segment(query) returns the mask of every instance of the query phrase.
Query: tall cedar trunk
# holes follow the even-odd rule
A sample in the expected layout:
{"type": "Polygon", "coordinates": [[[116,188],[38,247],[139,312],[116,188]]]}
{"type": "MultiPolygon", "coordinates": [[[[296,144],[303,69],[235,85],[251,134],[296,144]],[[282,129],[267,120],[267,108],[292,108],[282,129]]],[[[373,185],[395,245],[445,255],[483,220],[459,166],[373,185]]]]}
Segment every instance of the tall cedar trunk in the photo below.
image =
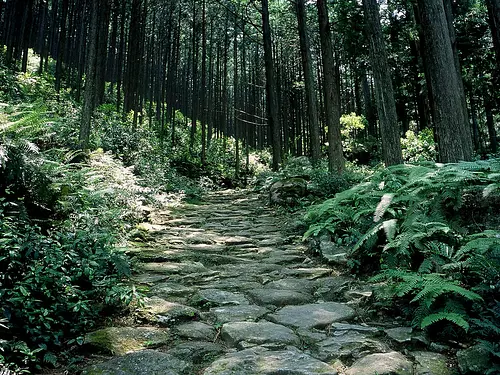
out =
{"type": "Polygon", "coordinates": [[[340,173],[344,171],[345,163],[342,147],[340,119],[340,109],[339,72],[335,65],[333,46],[331,36],[330,25],[326,0],[317,0],[322,62],[324,74],[324,83],[323,87],[324,97],[325,118],[328,129],[328,167],[330,172],[335,172],[340,173]]]}
{"type": "Polygon", "coordinates": [[[261,0],[262,6],[263,35],[264,47],[264,58],[266,78],[266,85],[267,109],[268,123],[271,135],[271,143],[273,154],[272,169],[276,171],[281,163],[281,133],[279,125],[278,112],[278,105],[276,95],[276,85],[274,69],[274,64],[272,54],[271,30],[270,26],[268,4],[268,0],[261,0]]]}
{"type": "Polygon", "coordinates": [[[303,71],[304,71],[305,86],[306,98],[310,132],[310,143],[312,162],[314,166],[319,162],[321,150],[320,149],[320,140],[318,116],[317,101],[312,67],[310,45],[309,38],[307,34],[305,0],[296,0],[296,9],[298,24],[299,38],[303,71]]]}
{"type": "Polygon", "coordinates": [[[203,0],[202,5],[202,47],[201,88],[201,116],[202,144],[202,148],[201,161],[202,165],[206,165],[206,148],[207,140],[206,133],[207,111],[207,94],[206,71],[207,49],[206,26],[206,0],[203,0]]]}
{"type": "Polygon", "coordinates": [[[364,101],[364,114],[367,120],[368,124],[368,134],[374,137],[377,137],[377,132],[376,115],[372,99],[372,91],[371,93],[368,77],[366,70],[363,70],[362,77],[363,103],[364,101]]]}
{"type": "Polygon", "coordinates": [[[39,14],[41,18],[39,25],[39,33],[38,38],[39,36],[38,52],[40,55],[40,60],[38,72],[39,74],[43,74],[43,65],[44,53],[46,42],[46,33],[45,26],[47,10],[47,5],[46,1],[42,0],[39,4],[39,14]]]}
{"type": "Polygon", "coordinates": [[[110,0],[100,0],[99,28],[98,37],[97,55],[96,86],[97,84],[96,93],[96,105],[100,105],[104,102],[105,80],[106,63],[108,36],[110,13],[110,0]]]}
{"type": "Polygon", "coordinates": [[[484,101],[488,131],[490,143],[490,150],[492,153],[496,153],[498,148],[497,137],[494,120],[493,113],[493,105],[491,96],[487,92],[484,95],[484,101]]]}
{"type": "Polygon", "coordinates": [[[120,111],[122,96],[122,92],[123,70],[124,72],[123,66],[126,44],[125,38],[126,38],[125,30],[126,16],[126,3],[124,0],[121,4],[120,17],[120,39],[118,55],[117,68],[117,108],[116,106],[117,111],[120,111]]]}
{"type": "MultiPolygon", "coordinates": [[[[497,88],[500,87],[500,0],[486,0],[486,3],[488,11],[488,22],[490,27],[495,54],[496,60],[495,64],[495,68],[493,76],[493,86],[497,88]]],[[[500,96],[497,89],[496,95],[497,105],[497,110],[500,111],[500,96]]]]}
{"type": "Polygon", "coordinates": [[[428,65],[426,71],[429,75],[429,79],[433,101],[433,117],[437,139],[439,162],[457,162],[461,160],[471,160],[473,152],[472,141],[465,109],[464,110],[463,92],[457,72],[443,0],[418,0],[424,43],[425,64],[428,65]]]}
{"type": "Polygon", "coordinates": [[[27,71],[27,69],[29,50],[34,27],[33,16],[34,0],[28,0],[25,11],[25,26],[23,27],[22,42],[22,65],[21,69],[23,73],[27,71]]]}
{"type": "Polygon", "coordinates": [[[89,35],[89,44],[87,56],[86,73],[86,79],[82,112],[79,137],[80,148],[84,150],[88,149],[91,125],[91,120],[94,109],[94,100],[97,87],[96,84],[96,64],[98,41],[99,13],[100,1],[95,0],[91,4],[91,15],[89,35]]]}
{"type": "Polygon", "coordinates": [[[64,59],[64,54],[66,47],[66,36],[67,38],[66,22],[68,11],[69,4],[69,0],[62,0],[62,9],[59,26],[59,40],[57,46],[56,66],[55,79],[55,91],[59,94],[61,88],[61,84],[64,59]]]}
{"type": "Polygon", "coordinates": [[[75,96],[77,101],[80,101],[83,76],[85,68],[85,62],[86,52],[85,50],[87,45],[86,41],[87,31],[86,23],[85,18],[86,20],[87,4],[88,4],[87,0],[84,0],[80,13],[80,21],[79,39],[78,66],[78,74],[76,92],[75,96]]]}
{"type": "Polygon", "coordinates": [[[470,107],[470,111],[472,123],[472,131],[474,146],[475,151],[480,151],[481,145],[480,133],[478,121],[476,113],[476,101],[474,96],[472,92],[470,92],[469,97],[470,107]]]}
{"type": "Polygon", "coordinates": [[[192,49],[193,53],[192,58],[192,97],[191,120],[191,125],[189,149],[192,154],[194,151],[194,146],[197,123],[198,110],[199,98],[200,89],[198,85],[198,45],[197,24],[198,26],[197,17],[196,0],[193,0],[193,7],[192,30],[192,49]]]}
{"type": "Polygon", "coordinates": [[[233,50],[233,102],[233,116],[234,136],[236,144],[235,151],[235,179],[239,179],[239,148],[238,119],[237,121],[238,115],[237,113],[239,104],[239,97],[238,86],[239,82],[238,69],[238,39],[237,18],[235,17],[234,31],[233,50]]]}
{"type": "Polygon", "coordinates": [[[400,141],[400,133],[397,121],[397,116],[390,70],[388,65],[386,49],[380,24],[379,13],[379,8],[377,0],[363,0],[369,45],[372,69],[374,76],[376,97],[377,99],[377,111],[379,119],[382,144],[383,158],[386,166],[402,163],[402,157],[400,141]]]}

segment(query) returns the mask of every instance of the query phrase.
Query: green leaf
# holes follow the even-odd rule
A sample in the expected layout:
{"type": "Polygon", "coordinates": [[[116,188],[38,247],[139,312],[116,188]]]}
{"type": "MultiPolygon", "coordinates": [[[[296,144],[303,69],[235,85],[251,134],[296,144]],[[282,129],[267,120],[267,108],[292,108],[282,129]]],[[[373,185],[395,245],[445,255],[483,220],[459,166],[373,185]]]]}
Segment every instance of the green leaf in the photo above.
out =
{"type": "Polygon", "coordinates": [[[420,325],[420,328],[423,329],[433,324],[443,320],[446,320],[462,328],[467,332],[469,328],[469,324],[462,315],[456,313],[444,312],[440,312],[438,313],[430,314],[423,319],[420,325]]]}

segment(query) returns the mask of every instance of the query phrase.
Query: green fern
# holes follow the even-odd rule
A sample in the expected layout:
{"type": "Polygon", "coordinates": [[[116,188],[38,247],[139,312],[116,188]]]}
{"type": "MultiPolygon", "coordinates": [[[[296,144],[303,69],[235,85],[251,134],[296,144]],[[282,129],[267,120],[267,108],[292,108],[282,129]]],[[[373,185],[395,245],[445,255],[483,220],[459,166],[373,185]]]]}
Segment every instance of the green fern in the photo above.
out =
{"type": "Polygon", "coordinates": [[[469,324],[465,319],[465,317],[461,315],[456,313],[446,312],[440,312],[438,313],[434,313],[429,315],[424,318],[420,324],[420,329],[424,329],[431,325],[441,321],[446,320],[462,328],[467,332],[470,328],[469,324]]]}

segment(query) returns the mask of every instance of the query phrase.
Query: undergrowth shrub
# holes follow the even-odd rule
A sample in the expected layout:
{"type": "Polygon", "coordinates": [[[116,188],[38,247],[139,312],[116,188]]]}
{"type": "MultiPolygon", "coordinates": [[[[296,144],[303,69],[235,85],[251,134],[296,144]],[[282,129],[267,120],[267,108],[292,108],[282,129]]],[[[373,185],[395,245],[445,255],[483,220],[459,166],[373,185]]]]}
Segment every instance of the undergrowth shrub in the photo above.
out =
{"type": "Polygon", "coordinates": [[[282,169],[276,173],[268,169],[263,171],[258,174],[254,181],[254,187],[258,190],[268,190],[273,183],[280,180],[299,177],[307,180],[307,189],[309,193],[309,200],[315,200],[334,196],[335,194],[348,189],[371,173],[367,168],[348,162],[346,165],[346,170],[341,175],[329,172],[326,160],[321,160],[318,166],[313,167],[309,159],[304,156],[299,157],[292,157],[285,161],[282,169]]]}
{"type": "Polygon", "coordinates": [[[463,331],[470,332],[470,340],[486,340],[494,343],[499,337],[500,329],[497,296],[500,285],[500,233],[498,223],[500,208],[500,159],[444,165],[432,163],[416,165],[401,165],[390,167],[374,175],[367,181],[357,185],[310,209],[305,217],[310,226],[304,237],[317,236],[326,232],[336,244],[350,248],[349,263],[353,270],[374,275],[373,281],[384,283],[380,295],[385,302],[405,307],[405,311],[412,319],[414,326],[425,329],[431,326],[441,325],[437,332],[463,338],[463,331]]]}
{"type": "Polygon", "coordinates": [[[401,138],[401,144],[403,160],[406,162],[413,163],[425,161],[432,161],[436,159],[436,150],[433,133],[431,129],[424,129],[417,133],[411,130],[406,131],[404,138],[401,138]]]}
{"type": "Polygon", "coordinates": [[[19,371],[29,371],[46,364],[54,364],[74,360],[70,350],[81,343],[83,334],[101,321],[104,316],[126,309],[127,304],[140,297],[127,280],[130,270],[130,262],[115,246],[138,220],[137,209],[153,193],[138,184],[136,176],[108,153],[97,151],[84,158],[85,163],[74,163],[78,152],[61,147],[53,148],[58,141],[53,134],[53,123],[57,122],[50,108],[36,104],[29,106],[13,106],[0,121],[0,365],[19,371]]]}
{"type": "Polygon", "coordinates": [[[115,308],[121,308],[132,301],[134,293],[123,281],[130,273],[128,260],[113,248],[114,240],[110,232],[96,226],[94,222],[89,220],[72,221],[70,229],[68,225],[45,234],[39,227],[29,221],[5,215],[5,210],[10,205],[4,201],[0,210],[0,303],[2,307],[2,315],[6,320],[2,334],[2,349],[0,353],[0,363],[13,363],[30,368],[39,368],[43,362],[53,364],[61,360],[56,354],[69,348],[75,343],[81,343],[83,333],[92,328],[101,318],[101,314],[115,308]]]}

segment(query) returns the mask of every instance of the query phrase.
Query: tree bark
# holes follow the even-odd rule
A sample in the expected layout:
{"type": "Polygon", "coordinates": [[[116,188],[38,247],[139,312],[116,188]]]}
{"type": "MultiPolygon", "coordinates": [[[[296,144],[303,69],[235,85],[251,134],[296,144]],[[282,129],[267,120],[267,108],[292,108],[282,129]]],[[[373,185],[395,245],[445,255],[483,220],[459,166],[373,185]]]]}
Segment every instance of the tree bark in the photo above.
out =
{"type": "Polygon", "coordinates": [[[330,25],[326,0],[317,0],[322,61],[324,74],[324,83],[323,88],[326,123],[328,128],[328,167],[330,172],[342,173],[345,167],[345,162],[343,154],[341,135],[340,116],[340,93],[339,86],[340,74],[335,64],[333,46],[331,36],[330,25]]]}
{"type": "Polygon", "coordinates": [[[93,1],[91,4],[91,17],[89,35],[89,46],[87,56],[86,79],[82,112],[82,116],[79,137],[80,148],[84,150],[88,149],[91,125],[91,120],[94,109],[94,100],[97,87],[96,82],[96,63],[98,39],[99,17],[99,1],[93,1]]]}
{"type": "Polygon", "coordinates": [[[267,109],[268,123],[271,135],[271,143],[273,154],[272,169],[276,171],[278,170],[281,163],[281,133],[279,125],[278,112],[278,105],[276,95],[276,85],[272,49],[271,32],[268,5],[268,0],[261,0],[262,8],[263,39],[264,43],[264,58],[266,78],[266,85],[267,109]]]}
{"type": "Polygon", "coordinates": [[[397,121],[397,116],[390,70],[388,65],[386,48],[380,24],[378,0],[363,0],[369,45],[372,69],[374,76],[376,97],[377,99],[377,111],[379,119],[382,144],[382,148],[384,163],[388,166],[402,163],[402,155],[400,141],[400,132],[397,121]]]}
{"type": "Polygon", "coordinates": [[[312,163],[315,167],[318,163],[320,158],[320,140],[317,101],[312,67],[310,45],[309,38],[307,34],[305,0],[296,0],[296,9],[298,24],[299,37],[302,65],[304,76],[306,97],[310,134],[310,143],[312,163]]]}
{"type": "Polygon", "coordinates": [[[418,2],[424,42],[425,63],[427,67],[426,71],[429,75],[429,79],[433,101],[433,117],[438,148],[438,158],[440,162],[448,163],[463,160],[468,161],[472,159],[473,150],[472,141],[466,111],[463,107],[463,92],[457,72],[443,0],[420,0],[418,2]]]}

